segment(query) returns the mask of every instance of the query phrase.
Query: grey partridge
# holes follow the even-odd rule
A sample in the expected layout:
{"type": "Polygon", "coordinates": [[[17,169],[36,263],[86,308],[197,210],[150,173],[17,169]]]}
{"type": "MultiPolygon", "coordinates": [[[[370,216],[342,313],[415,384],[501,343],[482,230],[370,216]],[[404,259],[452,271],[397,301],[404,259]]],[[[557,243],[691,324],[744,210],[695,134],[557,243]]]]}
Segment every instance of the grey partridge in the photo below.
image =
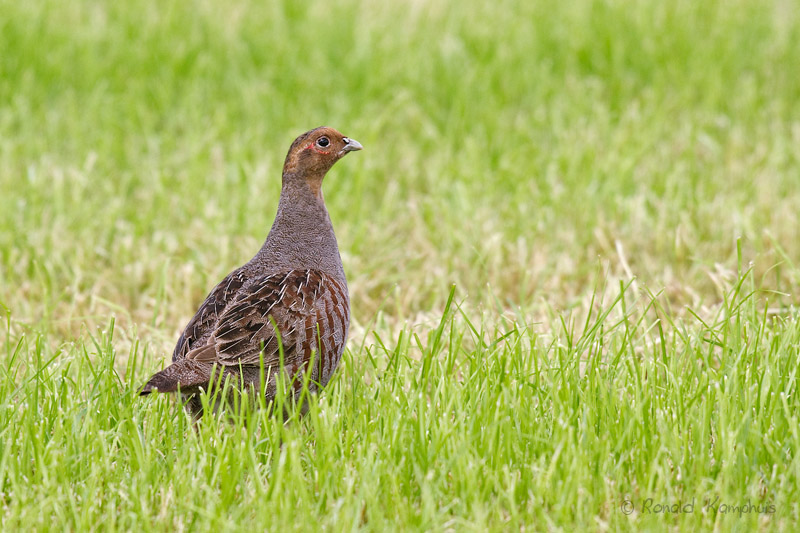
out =
{"type": "Polygon", "coordinates": [[[327,384],[338,364],[345,346],[350,316],[348,288],[337,242],[321,189],[323,179],[330,168],[349,152],[363,149],[361,145],[332,128],[320,127],[301,135],[292,143],[284,163],[281,192],[276,217],[264,245],[252,259],[226,276],[209,294],[181,335],[174,350],[171,365],[151,377],[139,393],[180,391],[185,397],[187,410],[196,417],[202,416],[202,404],[198,394],[220,378],[231,379],[238,388],[257,387],[263,375],[266,383],[265,392],[268,401],[275,397],[277,374],[284,373],[295,395],[301,390],[304,375],[310,371],[308,389],[313,392],[327,384]]]}

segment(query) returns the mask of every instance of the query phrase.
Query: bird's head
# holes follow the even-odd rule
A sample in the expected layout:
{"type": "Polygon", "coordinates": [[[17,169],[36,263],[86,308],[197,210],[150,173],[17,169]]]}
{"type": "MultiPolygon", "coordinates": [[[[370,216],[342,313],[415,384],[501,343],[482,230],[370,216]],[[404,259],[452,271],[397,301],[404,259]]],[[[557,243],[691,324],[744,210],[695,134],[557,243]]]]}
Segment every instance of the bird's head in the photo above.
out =
{"type": "Polygon", "coordinates": [[[303,134],[296,138],[288,152],[283,169],[284,181],[288,178],[301,178],[306,180],[315,192],[317,192],[325,175],[334,163],[350,152],[362,149],[362,145],[358,142],[345,136],[333,128],[327,127],[319,127],[303,134]]]}

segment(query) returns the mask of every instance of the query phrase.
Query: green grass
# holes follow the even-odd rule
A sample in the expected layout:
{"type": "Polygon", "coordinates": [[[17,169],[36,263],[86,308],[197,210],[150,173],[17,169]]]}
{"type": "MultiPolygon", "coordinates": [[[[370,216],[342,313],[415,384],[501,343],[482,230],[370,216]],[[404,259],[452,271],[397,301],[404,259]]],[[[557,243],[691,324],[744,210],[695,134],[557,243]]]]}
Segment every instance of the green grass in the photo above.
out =
{"type": "Polygon", "coordinates": [[[800,404],[797,395],[800,319],[800,9],[791,1],[630,2],[577,0],[570,2],[219,2],[0,2],[0,313],[4,318],[0,363],[0,524],[3,530],[519,530],[793,530],[800,519],[800,404]],[[295,135],[320,124],[334,126],[366,147],[335,166],[324,186],[351,289],[353,327],[341,370],[305,418],[284,424],[259,409],[228,419],[207,418],[195,432],[179,405],[168,397],[139,399],[134,389],[167,360],[180,330],[211,286],[257,250],[275,214],[283,156],[295,135]],[[654,505],[695,501],[694,513],[653,514],[654,505]],[[768,514],[730,509],[749,503],[770,508],[768,514]]]}

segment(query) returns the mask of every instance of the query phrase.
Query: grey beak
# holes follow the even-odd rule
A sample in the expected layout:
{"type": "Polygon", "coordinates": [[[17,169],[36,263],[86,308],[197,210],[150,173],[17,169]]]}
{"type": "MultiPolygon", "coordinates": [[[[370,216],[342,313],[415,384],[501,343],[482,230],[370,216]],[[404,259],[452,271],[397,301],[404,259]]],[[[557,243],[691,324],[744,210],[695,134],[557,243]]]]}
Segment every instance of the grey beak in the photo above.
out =
{"type": "Polygon", "coordinates": [[[356,140],[345,137],[343,139],[346,144],[345,145],[342,151],[344,152],[348,152],[362,150],[363,146],[356,140]]]}

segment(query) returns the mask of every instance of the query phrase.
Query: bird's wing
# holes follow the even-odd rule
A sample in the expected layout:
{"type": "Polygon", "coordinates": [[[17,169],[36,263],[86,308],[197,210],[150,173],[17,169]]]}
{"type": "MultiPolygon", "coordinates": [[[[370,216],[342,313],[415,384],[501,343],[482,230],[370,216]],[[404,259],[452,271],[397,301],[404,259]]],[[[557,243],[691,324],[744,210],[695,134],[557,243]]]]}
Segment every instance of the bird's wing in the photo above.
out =
{"type": "Polygon", "coordinates": [[[173,362],[183,359],[194,349],[199,345],[198,341],[208,339],[224,310],[236,299],[237,294],[247,280],[241,269],[236,269],[227,276],[211,291],[188,324],[179,338],[173,353],[173,362]]]}
{"type": "Polygon", "coordinates": [[[187,357],[201,362],[216,363],[226,366],[259,365],[262,353],[265,367],[277,368],[281,362],[280,348],[283,348],[283,365],[293,374],[308,361],[313,350],[319,353],[321,358],[338,357],[343,348],[349,319],[349,309],[346,286],[317,270],[293,270],[286,273],[258,278],[241,293],[234,302],[223,311],[212,334],[205,345],[196,347],[187,357]]]}

